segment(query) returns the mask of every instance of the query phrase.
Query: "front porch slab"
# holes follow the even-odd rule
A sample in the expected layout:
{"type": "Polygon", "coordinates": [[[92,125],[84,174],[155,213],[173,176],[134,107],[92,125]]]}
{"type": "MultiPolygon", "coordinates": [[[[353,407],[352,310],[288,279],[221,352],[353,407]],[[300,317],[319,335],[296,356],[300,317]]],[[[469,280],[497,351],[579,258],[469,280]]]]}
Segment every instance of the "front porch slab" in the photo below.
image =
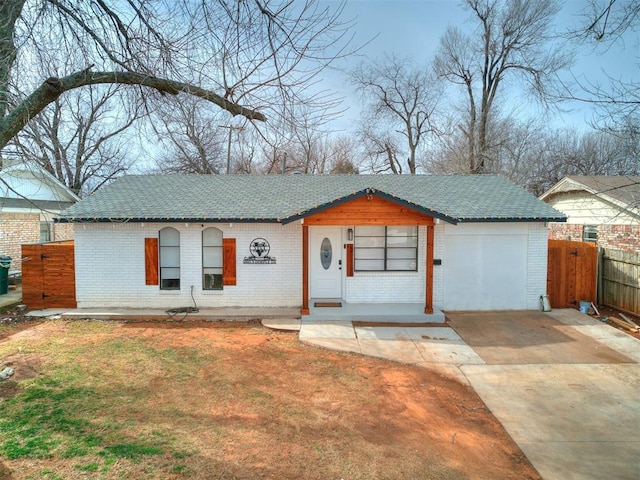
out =
{"type": "Polygon", "coordinates": [[[321,299],[312,299],[309,303],[310,314],[303,316],[302,321],[355,321],[379,323],[445,323],[445,317],[442,311],[435,309],[433,314],[424,314],[424,304],[420,303],[349,303],[342,300],[342,307],[315,307],[316,302],[321,303],[321,299]]]}

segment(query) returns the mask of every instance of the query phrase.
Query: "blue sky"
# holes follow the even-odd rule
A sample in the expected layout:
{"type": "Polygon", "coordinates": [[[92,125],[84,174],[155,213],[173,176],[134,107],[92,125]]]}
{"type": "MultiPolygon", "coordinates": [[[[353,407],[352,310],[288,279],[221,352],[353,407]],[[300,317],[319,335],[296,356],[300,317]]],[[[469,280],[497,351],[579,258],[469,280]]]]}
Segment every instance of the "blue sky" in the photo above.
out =
{"type": "MultiPolygon", "coordinates": [[[[418,64],[426,64],[434,55],[441,35],[449,24],[473,29],[474,24],[468,22],[469,14],[460,5],[459,0],[347,0],[344,15],[345,19],[356,18],[355,43],[360,45],[370,41],[360,52],[370,59],[382,57],[386,53],[392,53],[402,57],[410,57],[418,64]]],[[[607,79],[603,71],[616,78],[637,78],[640,53],[637,34],[630,32],[623,41],[614,44],[604,53],[594,52],[592,48],[586,47],[579,49],[572,72],[577,78],[606,83],[607,79]]],[[[344,105],[349,107],[343,118],[335,124],[338,128],[352,124],[358,116],[358,104],[354,100],[353,90],[343,75],[331,73],[323,76],[331,87],[337,89],[346,100],[344,105]]],[[[572,111],[554,115],[550,120],[553,126],[582,128],[586,127],[593,113],[590,107],[583,104],[566,104],[563,108],[572,111]]],[[[578,13],[586,6],[584,0],[566,0],[557,20],[559,29],[566,30],[579,21],[578,13]]],[[[355,64],[360,60],[355,58],[341,65],[355,64]]],[[[521,114],[526,115],[536,111],[528,109],[521,114]]],[[[336,1],[328,0],[336,5],[336,1]]]]}

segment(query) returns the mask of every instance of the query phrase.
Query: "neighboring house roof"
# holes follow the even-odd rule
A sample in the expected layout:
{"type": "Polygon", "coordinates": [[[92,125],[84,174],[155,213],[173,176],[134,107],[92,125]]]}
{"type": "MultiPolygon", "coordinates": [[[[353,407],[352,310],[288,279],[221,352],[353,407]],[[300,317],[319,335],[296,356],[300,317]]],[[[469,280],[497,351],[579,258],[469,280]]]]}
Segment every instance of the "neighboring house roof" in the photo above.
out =
{"type": "Polygon", "coordinates": [[[66,204],[78,202],[79,197],[44,168],[36,162],[3,158],[0,173],[0,197],[5,198],[24,199],[40,201],[62,202],[66,204]]]}
{"type": "Polygon", "coordinates": [[[566,176],[539,197],[542,201],[549,201],[553,197],[559,194],[573,192],[585,192],[589,195],[594,195],[599,197],[604,200],[617,206],[621,209],[636,215],[640,214],[640,176],[566,176]]]}
{"type": "Polygon", "coordinates": [[[55,211],[57,212],[69,207],[75,203],[69,202],[47,200],[32,200],[21,198],[12,198],[0,197],[0,209],[4,208],[27,209],[33,209],[47,211],[55,211]]]}
{"type": "Polygon", "coordinates": [[[442,176],[404,175],[146,175],[121,177],[92,195],[64,211],[59,220],[65,222],[180,221],[277,222],[285,224],[358,197],[374,194],[451,223],[470,221],[564,221],[565,216],[502,177],[491,175],[462,175],[442,176]]]}

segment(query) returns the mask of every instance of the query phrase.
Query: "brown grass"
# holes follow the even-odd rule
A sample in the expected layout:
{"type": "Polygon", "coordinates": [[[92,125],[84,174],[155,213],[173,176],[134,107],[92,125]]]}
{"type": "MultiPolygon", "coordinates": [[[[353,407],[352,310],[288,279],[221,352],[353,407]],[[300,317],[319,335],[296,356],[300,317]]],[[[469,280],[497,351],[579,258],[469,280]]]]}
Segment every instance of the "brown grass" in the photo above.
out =
{"type": "Polygon", "coordinates": [[[137,324],[47,321],[7,336],[0,343],[0,360],[9,358],[16,370],[17,388],[0,403],[0,418],[18,418],[35,407],[45,410],[37,434],[55,444],[45,453],[16,456],[18,442],[26,442],[17,424],[0,422],[0,478],[101,479],[129,478],[254,479],[513,479],[540,478],[472,389],[424,369],[352,354],[338,353],[302,345],[294,333],[273,332],[255,324],[159,323],[137,324]],[[28,367],[38,375],[19,376],[28,367]],[[75,432],[64,431],[75,424],[75,432]]]}

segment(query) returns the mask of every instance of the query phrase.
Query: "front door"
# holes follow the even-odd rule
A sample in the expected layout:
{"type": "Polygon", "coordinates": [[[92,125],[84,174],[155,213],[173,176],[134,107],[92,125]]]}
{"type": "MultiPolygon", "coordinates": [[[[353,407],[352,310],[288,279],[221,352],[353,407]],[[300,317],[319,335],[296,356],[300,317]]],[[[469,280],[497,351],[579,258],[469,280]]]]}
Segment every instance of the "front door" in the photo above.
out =
{"type": "Polygon", "coordinates": [[[310,234],[309,257],[309,267],[310,277],[309,282],[311,298],[325,298],[340,299],[342,296],[342,248],[341,239],[342,229],[339,227],[310,227],[310,234]]]}

